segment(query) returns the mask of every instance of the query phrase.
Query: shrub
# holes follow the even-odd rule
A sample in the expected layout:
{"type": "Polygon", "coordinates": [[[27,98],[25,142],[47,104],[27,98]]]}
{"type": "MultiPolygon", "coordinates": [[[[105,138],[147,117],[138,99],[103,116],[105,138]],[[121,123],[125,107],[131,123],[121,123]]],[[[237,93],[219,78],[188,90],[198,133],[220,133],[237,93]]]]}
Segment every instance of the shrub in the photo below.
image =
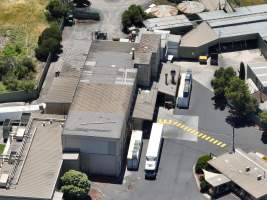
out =
{"type": "Polygon", "coordinates": [[[204,155],[200,157],[199,158],[197,161],[195,168],[195,172],[199,174],[203,173],[203,170],[201,169],[206,169],[208,165],[208,161],[212,159],[213,158],[209,155],[204,155]]]}
{"type": "Polygon", "coordinates": [[[259,113],[260,120],[262,129],[265,131],[267,130],[267,111],[262,111],[264,112],[259,113]]]}
{"type": "Polygon", "coordinates": [[[200,182],[200,192],[205,193],[207,193],[209,191],[210,185],[205,179],[202,179],[200,182]]]}
{"type": "Polygon", "coordinates": [[[62,191],[64,195],[64,199],[67,200],[81,200],[86,198],[87,197],[87,193],[85,189],[77,187],[78,186],[70,185],[66,185],[62,187],[61,190],[62,191]]]}

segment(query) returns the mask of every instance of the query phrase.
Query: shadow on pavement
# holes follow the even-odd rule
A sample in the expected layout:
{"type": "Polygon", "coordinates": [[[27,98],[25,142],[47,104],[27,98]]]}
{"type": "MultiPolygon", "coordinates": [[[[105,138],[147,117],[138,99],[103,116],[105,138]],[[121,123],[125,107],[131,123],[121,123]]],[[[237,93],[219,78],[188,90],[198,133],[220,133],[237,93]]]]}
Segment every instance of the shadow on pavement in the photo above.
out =
{"type": "Polygon", "coordinates": [[[262,134],[262,135],[261,139],[264,144],[267,144],[267,131],[264,131],[262,134]]]}
{"type": "Polygon", "coordinates": [[[241,128],[255,126],[255,123],[249,119],[244,117],[242,117],[236,116],[232,114],[226,117],[226,122],[232,126],[232,127],[237,128],[241,128]]]}

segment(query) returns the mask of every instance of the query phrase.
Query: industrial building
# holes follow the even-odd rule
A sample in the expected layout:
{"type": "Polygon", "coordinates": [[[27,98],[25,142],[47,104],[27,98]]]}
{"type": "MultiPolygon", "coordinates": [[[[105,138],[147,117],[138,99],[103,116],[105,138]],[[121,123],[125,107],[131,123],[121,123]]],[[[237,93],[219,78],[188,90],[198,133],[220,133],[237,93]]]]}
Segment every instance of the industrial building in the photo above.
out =
{"type": "Polygon", "coordinates": [[[258,47],[266,58],[267,56],[267,46],[266,41],[267,31],[267,3],[262,5],[235,8],[235,12],[227,13],[222,10],[200,13],[198,15],[203,22],[194,29],[189,32],[182,37],[179,52],[179,57],[184,58],[197,58],[202,55],[208,55],[211,53],[217,53],[258,47]]]}
{"type": "Polygon", "coordinates": [[[153,121],[155,108],[157,99],[158,91],[158,85],[155,81],[150,89],[151,90],[143,90],[139,89],[138,92],[134,108],[132,117],[133,119],[133,129],[136,130],[142,130],[145,128],[144,125],[152,124],[153,121]]]}
{"type": "Polygon", "coordinates": [[[180,77],[180,67],[169,62],[167,63],[163,63],[163,64],[158,85],[158,90],[160,98],[162,98],[163,101],[166,107],[168,105],[170,106],[174,106],[175,104],[178,90],[180,77]]]}
{"type": "Polygon", "coordinates": [[[265,93],[266,95],[267,93],[267,62],[261,62],[259,63],[251,63],[247,64],[247,78],[252,80],[257,87],[260,91],[265,93]]]}
{"type": "Polygon", "coordinates": [[[61,134],[63,127],[64,120],[62,116],[41,115],[37,114],[30,118],[28,125],[23,130],[22,134],[18,137],[17,133],[13,135],[13,140],[10,139],[6,144],[1,160],[0,183],[0,199],[21,200],[21,199],[44,200],[61,199],[63,194],[59,192],[55,191],[60,173],[62,164],[62,155],[61,134]]]}
{"type": "Polygon", "coordinates": [[[266,161],[265,161],[254,152],[246,153],[240,149],[236,149],[234,153],[226,153],[217,157],[212,159],[213,160],[208,161],[209,165],[215,169],[219,174],[215,173],[214,175],[209,177],[205,177],[206,181],[210,183],[213,188],[214,192],[218,194],[222,193],[225,194],[225,189],[233,192],[237,195],[242,199],[247,200],[263,200],[267,199],[267,178],[266,180],[267,165],[266,161]]]}
{"type": "Polygon", "coordinates": [[[79,153],[80,169],[91,175],[119,176],[122,170],[123,160],[125,153],[126,140],[128,136],[130,121],[130,115],[133,109],[133,104],[136,92],[136,86],[147,87],[151,86],[151,81],[156,78],[158,71],[160,59],[160,45],[161,37],[157,34],[143,34],[138,42],[134,43],[111,41],[103,41],[97,40],[93,41],[87,58],[85,62],[70,110],[62,136],[63,152],[74,153],[79,153]]]}
{"type": "Polygon", "coordinates": [[[79,81],[80,73],[78,70],[66,67],[60,72],[56,72],[55,77],[52,83],[51,84],[51,88],[41,101],[46,103],[46,106],[45,113],[50,114],[52,114],[67,115],[74,97],[75,91],[79,81]]]}

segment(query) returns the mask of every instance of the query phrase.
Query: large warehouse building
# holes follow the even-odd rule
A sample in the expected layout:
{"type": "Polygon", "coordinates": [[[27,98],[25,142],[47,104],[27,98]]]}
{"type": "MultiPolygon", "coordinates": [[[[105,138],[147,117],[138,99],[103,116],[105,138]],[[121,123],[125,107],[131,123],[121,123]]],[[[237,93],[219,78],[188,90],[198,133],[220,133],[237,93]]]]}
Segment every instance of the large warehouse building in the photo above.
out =
{"type": "Polygon", "coordinates": [[[262,5],[253,6],[236,8],[236,11],[232,13],[226,13],[222,10],[200,13],[199,17],[203,22],[194,29],[189,32],[182,37],[179,52],[179,56],[185,58],[197,58],[201,55],[208,55],[209,53],[213,53],[251,48],[259,47],[264,56],[267,57],[267,12],[266,14],[267,4],[262,5]]]}
{"type": "Polygon", "coordinates": [[[123,159],[125,152],[126,139],[128,137],[129,123],[135,97],[137,84],[145,87],[149,86],[157,74],[160,60],[160,35],[152,34],[144,34],[138,43],[128,43],[113,41],[103,41],[97,40],[92,42],[91,48],[81,73],[80,79],[69,113],[65,126],[62,137],[63,148],[64,152],[80,152],[80,168],[89,174],[94,175],[98,175],[119,176],[122,170],[123,159]]]}

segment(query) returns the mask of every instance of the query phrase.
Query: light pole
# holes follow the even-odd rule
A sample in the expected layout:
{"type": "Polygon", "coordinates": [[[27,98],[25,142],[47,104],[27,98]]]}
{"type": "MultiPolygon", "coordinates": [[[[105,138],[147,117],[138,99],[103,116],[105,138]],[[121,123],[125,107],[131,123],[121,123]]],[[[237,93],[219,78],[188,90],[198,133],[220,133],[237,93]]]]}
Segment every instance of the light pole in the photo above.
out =
{"type": "Polygon", "coordinates": [[[235,129],[236,128],[232,127],[233,128],[233,132],[232,137],[233,135],[232,141],[233,139],[232,144],[232,152],[235,153],[235,129]]]}

